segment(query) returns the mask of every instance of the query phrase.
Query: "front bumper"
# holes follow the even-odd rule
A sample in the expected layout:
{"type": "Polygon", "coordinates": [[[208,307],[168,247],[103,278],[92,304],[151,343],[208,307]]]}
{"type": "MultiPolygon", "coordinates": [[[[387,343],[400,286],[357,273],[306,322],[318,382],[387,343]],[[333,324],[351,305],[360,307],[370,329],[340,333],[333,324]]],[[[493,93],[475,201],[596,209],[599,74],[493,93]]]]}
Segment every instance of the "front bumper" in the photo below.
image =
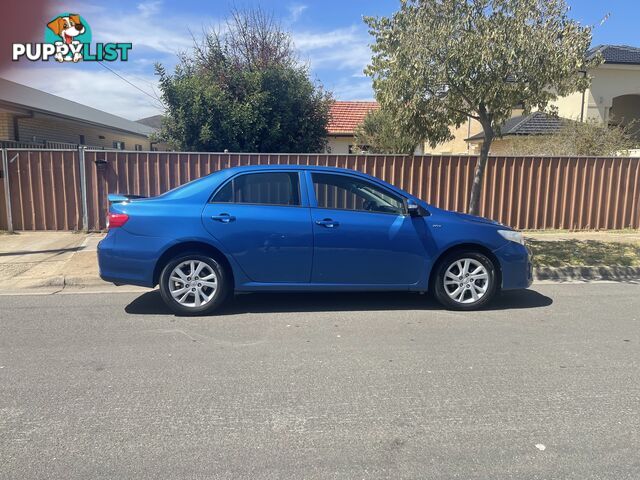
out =
{"type": "Polygon", "coordinates": [[[527,247],[514,242],[509,242],[494,252],[500,263],[502,278],[502,290],[526,289],[531,285],[533,280],[532,257],[530,250],[527,247]]]}

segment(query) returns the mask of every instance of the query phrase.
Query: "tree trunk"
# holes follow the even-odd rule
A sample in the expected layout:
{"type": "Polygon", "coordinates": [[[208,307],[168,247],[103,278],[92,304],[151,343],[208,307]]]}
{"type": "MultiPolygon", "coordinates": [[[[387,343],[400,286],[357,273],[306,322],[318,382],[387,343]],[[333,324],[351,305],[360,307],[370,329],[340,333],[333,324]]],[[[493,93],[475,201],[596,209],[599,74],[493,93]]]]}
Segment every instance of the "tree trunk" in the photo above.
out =
{"type": "Polygon", "coordinates": [[[479,215],[479,206],[483,177],[491,145],[495,135],[490,123],[485,126],[483,121],[484,141],[481,148],[480,157],[475,172],[469,203],[469,214],[474,215],[479,215]]]}

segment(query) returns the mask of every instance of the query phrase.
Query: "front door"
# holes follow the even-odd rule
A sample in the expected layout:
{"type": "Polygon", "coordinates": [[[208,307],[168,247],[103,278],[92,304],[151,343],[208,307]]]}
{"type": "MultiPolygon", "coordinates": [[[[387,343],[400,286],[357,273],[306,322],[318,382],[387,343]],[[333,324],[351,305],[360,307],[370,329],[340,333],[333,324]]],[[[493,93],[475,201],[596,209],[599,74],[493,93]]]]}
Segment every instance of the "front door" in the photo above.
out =
{"type": "Polygon", "coordinates": [[[394,192],[354,175],[314,172],[311,176],[317,207],[311,209],[314,237],[314,251],[312,273],[312,282],[325,284],[384,285],[408,286],[417,283],[425,272],[426,262],[426,251],[413,222],[425,220],[421,218],[413,218],[406,214],[404,200],[394,192]]]}
{"type": "Polygon", "coordinates": [[[272,171],[274,172],[245,173],[235,176],[218,190],[203,211],[202,220],[206,230],[222,244],[252,281],[263,283],[306,283],[310,280],[313,249],[313,236],[308,205],[301,200],[299,173],[290,171],[272,171]]]}

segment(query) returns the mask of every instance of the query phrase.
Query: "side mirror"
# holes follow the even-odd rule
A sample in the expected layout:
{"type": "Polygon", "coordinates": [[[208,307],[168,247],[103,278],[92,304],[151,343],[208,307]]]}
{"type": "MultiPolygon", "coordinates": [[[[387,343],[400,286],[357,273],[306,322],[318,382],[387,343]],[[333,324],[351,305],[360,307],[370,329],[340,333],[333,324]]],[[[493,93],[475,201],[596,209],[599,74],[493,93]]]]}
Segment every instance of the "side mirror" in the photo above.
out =
{"type": "Polygon", "coordinates": [[[424,208],[419,205],[413,200],[408,200],[407,203],[407,208],[408,214],[412,217],[420,217],[427,216],[430,214],[424,208]]]}

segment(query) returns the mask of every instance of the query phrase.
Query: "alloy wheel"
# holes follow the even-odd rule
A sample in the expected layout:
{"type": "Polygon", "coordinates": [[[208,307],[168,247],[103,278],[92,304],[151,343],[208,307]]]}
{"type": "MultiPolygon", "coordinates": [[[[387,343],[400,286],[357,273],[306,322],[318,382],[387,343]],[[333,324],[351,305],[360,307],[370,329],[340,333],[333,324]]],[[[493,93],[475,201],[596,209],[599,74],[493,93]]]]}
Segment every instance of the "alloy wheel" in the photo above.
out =
{"type": "Polygon", "coordinates": [[[172,271],[169,277],[169,290],[173,298],[182,306],[194,308],[203,306],[209,303],[214,297],[218,289],[218,278],[213,268],[205,262],[198,260],[186,260],[175,267],[172,271]]]}
{"type": "Polygon", "coordinates": [[[446,294],[454,301],[461,304],[466,304],[475,303],[485,296],[489,287],[489,274],[486,268],[482,263],[475,259],[469,258],[463,258],[455,261],[446,269],[443,282],[446,294]]]}

